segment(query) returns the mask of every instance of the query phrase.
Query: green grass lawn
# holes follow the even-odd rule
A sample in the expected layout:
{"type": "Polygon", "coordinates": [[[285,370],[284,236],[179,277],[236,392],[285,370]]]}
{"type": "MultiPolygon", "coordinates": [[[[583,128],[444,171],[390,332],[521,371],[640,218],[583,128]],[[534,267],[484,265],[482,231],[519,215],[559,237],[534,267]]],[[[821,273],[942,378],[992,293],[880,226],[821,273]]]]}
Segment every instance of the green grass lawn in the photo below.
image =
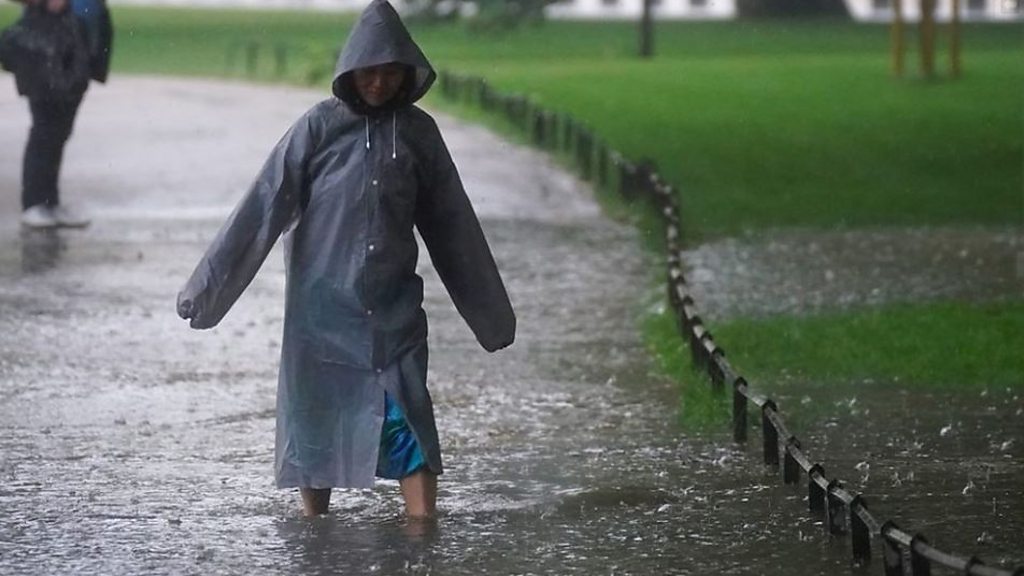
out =
{"type": "Polygon", "coordinates": [[[965,76],[958,82],[893,81],[888,72],[886,31],[883,27],[821,22],[812,24],[673,24],[660,27],[660,58],[640,63],[629,56],[633,40],[630,27],[609,24],[581,36],[562,23],[547,25],[548,39],[540,29],[522,33],[523,52],[517,55],[509,40],[472,58],[468,46],[436,51],[457,70],[483,75],[499,88],[525,93],[555,109],[571,111],[633,159],[651,158],[682,195],[686,233],[691,240],[769,227],[855,227],[871,225],[1019,224],[1024,214],[1021,125],[1024,88],[1023,38],[1020,27],[971,27],[966,34],[965,76]],[[599,53],[588,56],[583,43],[599,53]]]}
{"type": "MultiPolygon", "coordinates": [[[[1024,388],[1024,302],[982,304],[938,303],[915,305],[893,305],[864,311],[824,314],[807,317],[775,317],[764,319],[738,319],[714,325],[715,339],[723,345],[732,363],[759,381],[841,382],[882,381],[945,387],[982,386],[1024,388]]],[[[651,341],[668,342],[676,332],[674,319],[667,313],[648,318],[646,329],[652,336],[651,341]]],[[[668,364],[666,368],[677,373],[680,367],[668,364]]],[[[660,354],[672,351],[666,348],[655,350],[660,354]]]]}
{"type": "MultiPolygon", "coordinates": [[[[713,326],[715,338],[725,349],[731,364],[758,390],[769,393],[793,384],[856,388],[865,381],[911,389],[923,388],[971,391],[1007,388],[1024,390],[1024,302],[996,303],[977,305],[951,302],[920,305],[896,305],[863,311],[823,314],[810,317],[776,317],[765,319],[738,319],[713,326]]],[[[678,336],[674,318],[668,313],[647,316],[643,328],[648,346],[664,370],[682,384],[682,420],[694,426],[721,426],[730,419],[728,397],[712,393],[705,376],[692,371],[688,350],[678,336]]]]}

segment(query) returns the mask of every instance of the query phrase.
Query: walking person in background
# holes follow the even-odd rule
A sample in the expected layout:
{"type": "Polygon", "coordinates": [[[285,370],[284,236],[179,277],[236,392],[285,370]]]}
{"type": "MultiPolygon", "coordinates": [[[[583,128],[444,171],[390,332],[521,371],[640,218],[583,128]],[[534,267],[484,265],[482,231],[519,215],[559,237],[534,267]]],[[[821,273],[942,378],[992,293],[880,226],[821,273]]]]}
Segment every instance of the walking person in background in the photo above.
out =
{"type": "Polygon", "coordinates": [[[28,99],[32,122],[23,158],[22,185],[22,224],[28,228],[85,227],[90,221],[60,202],[59,177],[65,145],[71,133],[78,110],[91,78],[103,82],[107,78],[112,37],[112,27],[105,5],[99,0],[88,0],[81,17],[75,14],[68,0],[24,0],[25,9],[20,19],[0,35],[0,66],[14,74],[18,92],[28,99]]]}
{"type": "Polygon", "coordinates": [[[369,488],[377,477],[398,479],[409,517],[430,517],[435,511],[436,477],[443,470],[431,399],[427,389],[427,320],[422,307],[424,282],[416,272],[418,246],[413,229],[418,229],[438,273],[458,309],[486,350],[494,352],[513,343],[516,320],[499,272],[455,166],[433,119],[415,105],[437,76],[388,2],[374,0],[356,23],[341,54],[332,87],[334,96],[311,108],[280,140],[246,195],[224,225],[178,297],[178,312],[194,329],[215,327],[249,284],[279,236],[284,233],[287,275],[284,333],[278,386],[275,477],[278,488],[299,488],[306,515],[327,513],[332,487],[369,488]]]}

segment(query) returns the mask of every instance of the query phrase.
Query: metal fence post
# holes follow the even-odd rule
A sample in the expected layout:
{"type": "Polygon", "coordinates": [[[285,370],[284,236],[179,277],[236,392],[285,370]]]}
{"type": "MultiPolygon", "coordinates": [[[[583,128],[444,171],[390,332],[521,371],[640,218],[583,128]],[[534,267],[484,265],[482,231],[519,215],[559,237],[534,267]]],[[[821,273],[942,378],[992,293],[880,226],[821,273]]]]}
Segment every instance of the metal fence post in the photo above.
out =
{"type": "Polygon", "coordinates": [[[883,525],[880,531],[883,553],[883,560],[885,576],[904,576],[904,563],[902,551],[897,543],[888,537],[887,533],[890,528],[895,529],[899,528],[891,521],[886,521],[883,525]]]}
{"type": "Polygon", "coordinates": [[[825,508],[825,491],[816,480],[815,476],[825,479],[825,472],[823,467],[819,464],[813,464],[808,472],[808,502],[809,510],[815,512],[824,512],[825,508]]]}
{"type": "Polygon", "coordinates": [[[967,559],[964,570],[964,573],[968,575],[972,574],[972,568],[975,566],[984,566],[984,562],[976,556],[972,556],[967,559]]]}
{"type": "Polygon", "coordinates": [[[825,525],[829,534],[837,535],[846,533],[846,505],[834,490],[842,488],[842,484],[838,479],[831,480],[826,489],[826,516],[825,525]]]}
{"type": "Polygon", "coordinates": [[[689,337],[689,343],[691,355],[691,361],[695,370],[701,372],[705,372],[707,368],[707,360],[704,354],[703,339],[708,333],[699,317],[694,317],[691,326],[689,337]]]}
{"type": "Polygon", "coordinates": [[[747,439],[748,418],[747,409],[747,398],[743,391],[746,387],[746,381],[741,377],[737,377],[733,383],[733,438],[735,443],[745,443],[747,439]]]}
{"type": "Polygon", "coordinates": [[[548,150],[557,150],[558,134],[558,130],[559,126],[558,121],[558,115],[552,112],[547,114],[546,145],[548,150]]]}
{"type": "Polygon", "coordinates": [[[285,76],[287,72],[287,45],[279,43],[275,47],[275,74],[279,79],[285,76]]]}
{"type": "Polygon", "coordinates": [[[249,42],[246,46],[246,74],[251,77],[255,76],[257,68],[259,49],[260,47],[258,43],[254,42],[249,42]]]}
{"type": "Polygon", "coordinates": [[[474,92],[471,97],[480,108],[486,111],[490,111],[490,102],[491,98],[490,88],[486,81],[482,78],[477,78],[474,83],[469,84],[469,88],[474,92]],[[473,86],[475,83],[475,89],[473,86]]]}
{"type": "Polygon", "coordinates": [[[725,375],[719,363],[720,358],[725,357],[725,352],[716,346],[711,355],[711,360],[709,368],[713,391],[719,394],[721,394],[724,389],[724,385],[725,375]]]}
{"type": "Polygon", "coordinates": [[[791,485],[799,484],[800,467],[793,455],[791,449],[799,449],[801,446],[799,441],[795,436],[791,436],[788,440],[784,452],[784,461],[783,472],[784,484],[791,485]]]}
{"type": "Polygon", "coordinates": [[[917,550],[917,543],[927,544],[928,542],[922,534],[916,534],[911,540],[910,546],[911,570],[912,576],[930,576],[931,572],[929,559],[927,558],[917,550]]]}
{"type": "Polygon", "coordinates": [[[240,48],[240,44],[233,42],[229,44],[227,49],[226,62],[226,75],[232,75],[235,71],[238,52],[240,48]]]}
{"type": "Polygon", "coordinates": [[[597,148],[596,182],[599,188],[604,188],[608,182],[608,164],[609,162],[607,145],[602,142],[597,148]]]}
{"type": "Polygon", "coordinates": [[[546,147],[545,133],[546,123],[545,113],[541,109],[537,108],[533,112],[532,124],[533,122],[532,138],[535,145],[541,148],[546,147]]]}
{"type": "Polygon", "coordinates": [[[862,562],[870,560],[871,556],[871,534],[868,526],[860,514],[860,509],[868,513],[868,508],[866,502],[862,496],[856,495],[850,505],[850,515],[852,550],[855,559],[862,562]]]}
{"type": "Polygon", "coordinates": [[[592,149],[591,147],[592,137],[589,130],[585,129],[580,129],[577,134],[576,149],[576,162],[583,180],[591,180],[591,163],[592,149]]]}
{"type": "Polygon", "coordinates": [[[764,461],[766,465],[777,467],[779,464],[779,454],[778,433],[768,416],[769,411],[777,412],[777,407],[774,401],[770,399],[766,399],[762,408],[762,427],[763,445],[764,461]]]}

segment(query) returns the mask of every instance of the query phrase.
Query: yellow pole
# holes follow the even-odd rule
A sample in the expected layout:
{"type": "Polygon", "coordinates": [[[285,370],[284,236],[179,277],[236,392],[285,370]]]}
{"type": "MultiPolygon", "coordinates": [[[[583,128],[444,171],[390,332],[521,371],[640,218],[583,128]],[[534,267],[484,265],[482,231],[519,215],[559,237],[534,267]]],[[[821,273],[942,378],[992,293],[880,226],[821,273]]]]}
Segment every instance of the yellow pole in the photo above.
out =
{"type": "Polygon", "coordinates": [[[892,66],[893,72],[896,77],[902,77],[904,69],[904,46],[903,33],[902,0],[893,0],[892,8],[893,12],[893,17],[890,35],[891,44],[892,66]]]}
{"type": "Polygon", "coordinates": [[[950,23],[950,31],[951,35],[950,42],[950,74],[952,78],[959,78],[961,71],[961,59],[960,18],[960,0],[952,0],[952,13],[950,23]]]}

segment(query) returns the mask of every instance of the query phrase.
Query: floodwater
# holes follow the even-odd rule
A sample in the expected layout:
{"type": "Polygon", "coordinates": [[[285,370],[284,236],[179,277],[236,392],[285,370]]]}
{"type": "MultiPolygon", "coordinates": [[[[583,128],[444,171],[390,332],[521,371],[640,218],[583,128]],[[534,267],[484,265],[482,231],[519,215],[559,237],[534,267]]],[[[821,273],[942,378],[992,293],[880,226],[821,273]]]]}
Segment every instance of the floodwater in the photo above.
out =
{"type": "Polygon", "coordinates": [[[1024,299],[1024,227],[1000,229],[930,228],[847,230],[831,232],[809,231],[770,231],[710,243],[685,251],[687,281],[707,318],[721,319],[733,316],[757,316],[775,314],[801,314],[891,303],[908,303],[954,299],[977,302],[1024,299]]]}
{"type": "MultiPolygon", "coordinates": [[[[10,197],[0,203],[0,366],[0,574],[831,574],[862,573],[850,565],[849,540],[824,536],[820,520],[805,514],[804,488],[783,487],[778,474],[758,464],[758,433],[746,448],[732,445],[727,431],[697,434],[678,423],[676,384],[657,375],[634,324],[649,297],[653,269],[631,229],[604,220],[584,189],[538,154],[502,143],[486,132],[443,118],[440,123],[480,213],[519,316],[520,332],[514,348],[490,356],[478,348],[426,262],[422,263],[431,328],[431,386],[447,472],[440,480],[439,517],[429,524],[404,521],[396,483],[380,482],[373,490],[336,492],[329,516],[301,518],[297,493],[272,487],[275,376],[281,326],[283,267],[277,250],[220,328],[194,333],[174,315],[174,295],[275,138],[319,93],[206,82],[115,78],[110,87],[90,93],[68,159],[68,198],[93,208],[96,223],[85,232],[20,233],[10,197]]],[[[854,399],[847,390],[790,389],[778,397],[783,411],[806,414],[794,428],[828,470],[861,487],[877,514],[926,533],[934,544],[989,560],[1022,563],[1024,448],[1021,398],[1004,389],[960,398],[867,386],[854,399]]],[[[0,88],[0,186],[13,189],[24,122],[22,106],[0,88]]]]}

